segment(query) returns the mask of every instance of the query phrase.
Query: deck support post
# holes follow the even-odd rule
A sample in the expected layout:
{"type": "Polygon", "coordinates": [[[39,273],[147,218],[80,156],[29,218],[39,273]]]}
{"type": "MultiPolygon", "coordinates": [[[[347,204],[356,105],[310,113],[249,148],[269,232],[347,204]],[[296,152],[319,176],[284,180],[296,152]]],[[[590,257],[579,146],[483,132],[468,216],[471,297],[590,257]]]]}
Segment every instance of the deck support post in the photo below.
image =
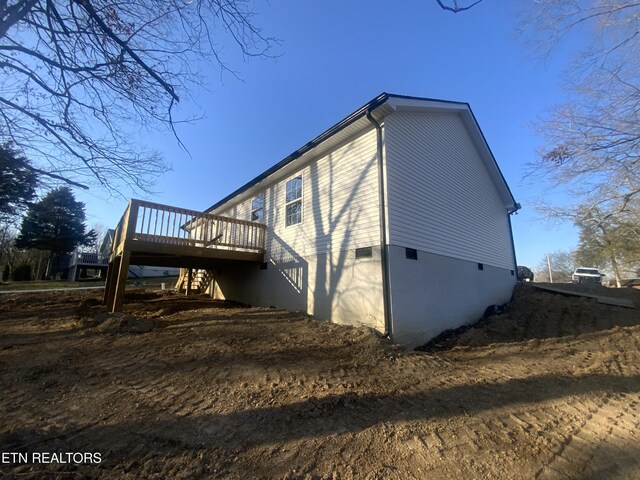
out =
{"type": "Polygon", "coordinates": [[[131,255],[129,251],[125,249],[122,254],[119,264],[118,269],[116,284],[113,301],[111,309],[111,312],[116,312],[121,310],[124,298],[124,292],[128,275],[130,255],[131,255]]]}
{"type": "Polygon", "coordinates": [[[188,268],[187,273],[187,281],[186,292],[186,296],[189,296],[192,284],[192,268],[188,268]]]}
{"type": "Polygon", "coordinates": [[[72,282],[76,280],[77,273],[77,269],[78,269],[77,265],[73,265],[69,270],[67,281],[68,281],[72,282]]]}
{"type": "Polygon", "coordinates": [[[119,265],[119,257],[115,257],[112,261],[109,262],[105,284],[105,288],[103,300],[103,305],[107,305],[109,309],[113,302],[115,292],[117,273],[119,265]]]}

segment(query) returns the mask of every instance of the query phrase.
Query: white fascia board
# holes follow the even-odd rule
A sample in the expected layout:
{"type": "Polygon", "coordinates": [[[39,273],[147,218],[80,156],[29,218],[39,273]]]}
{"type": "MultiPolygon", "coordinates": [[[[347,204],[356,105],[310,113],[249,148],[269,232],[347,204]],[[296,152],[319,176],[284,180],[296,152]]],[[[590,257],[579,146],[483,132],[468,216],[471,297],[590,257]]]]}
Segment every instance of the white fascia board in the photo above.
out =
{"type": "Polygon", "coordinates": [[[411,99],[394,97],[390,97],[387,102],[387,105],[397,112],[414,112],[418,113],[425,112],[453,112],[467,110],[469,108],[466,103],[431,100],[411,99]]]}

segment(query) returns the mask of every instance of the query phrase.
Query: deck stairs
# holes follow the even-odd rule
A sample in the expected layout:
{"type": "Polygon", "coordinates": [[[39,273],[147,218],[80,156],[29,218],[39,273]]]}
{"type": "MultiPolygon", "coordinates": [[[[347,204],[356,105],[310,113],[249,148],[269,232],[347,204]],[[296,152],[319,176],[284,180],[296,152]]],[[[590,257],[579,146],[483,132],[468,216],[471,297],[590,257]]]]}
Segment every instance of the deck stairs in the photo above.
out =
{"type": "Polygon", "coordinates": [[[192,270],[192,278],[190,291],[187,293],[188,275],[189,269],[183,267],[180,271],[180,275],[175,287],[177,291],[181,292],[184,291],[187,295],[191,293],[205,293],[208,288],[213,277],[213,272],[210,270],[202,269],[192,270]]]}

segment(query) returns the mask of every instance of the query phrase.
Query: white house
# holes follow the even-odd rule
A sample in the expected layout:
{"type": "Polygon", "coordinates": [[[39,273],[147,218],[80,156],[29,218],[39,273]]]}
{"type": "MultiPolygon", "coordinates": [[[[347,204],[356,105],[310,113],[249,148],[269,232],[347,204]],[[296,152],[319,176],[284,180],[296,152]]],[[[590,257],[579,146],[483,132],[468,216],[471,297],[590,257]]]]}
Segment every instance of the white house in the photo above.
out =
{"type": "Polygon", "coordinates": [[[265,263],[227,263],[213,269],[214,296],[261,306],[271,306],[307,312],[317,318],[343,324],[367,325],[390,335],[397,342],[410,346],[421,344],[443,331],[479,319],[488,307],[509,302],[516,280],[516,263],[509,215],[519,209],[468,104],[383,93],[254,179],[208,209],[209,213],[266,224],[265,263]]]}

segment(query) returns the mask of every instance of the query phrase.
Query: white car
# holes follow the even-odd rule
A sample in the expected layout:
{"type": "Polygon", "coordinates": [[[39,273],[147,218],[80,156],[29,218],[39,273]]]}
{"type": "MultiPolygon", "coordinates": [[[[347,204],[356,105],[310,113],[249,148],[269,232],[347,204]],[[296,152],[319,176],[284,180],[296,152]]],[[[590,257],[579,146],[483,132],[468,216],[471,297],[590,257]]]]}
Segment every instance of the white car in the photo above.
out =
{"type": "Polygon", "coordinates": [[[596,283],[600,284],[603,275],[595,268],[591,268],[579,267],[573,272],[572,279],[573,283],[596,283]]]}

